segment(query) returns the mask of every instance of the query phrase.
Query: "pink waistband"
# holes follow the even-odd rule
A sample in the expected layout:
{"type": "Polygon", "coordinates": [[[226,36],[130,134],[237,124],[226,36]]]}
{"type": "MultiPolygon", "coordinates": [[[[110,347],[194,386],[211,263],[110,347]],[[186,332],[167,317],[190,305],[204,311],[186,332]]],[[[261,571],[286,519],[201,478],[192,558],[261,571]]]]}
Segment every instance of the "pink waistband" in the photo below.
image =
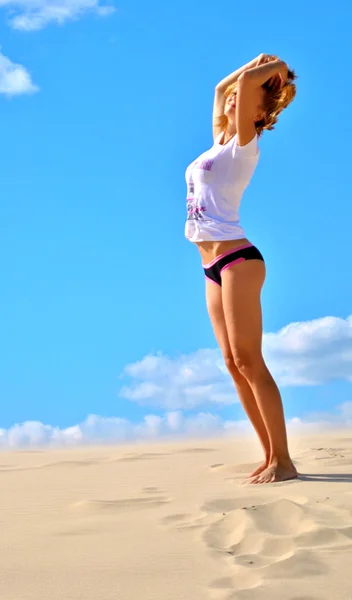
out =
{"type": "Polygon", "coordinates": [[[213,259],[210,263],[201,265],[206,269],[211,267],[221,259],[230,254],[243,249],[248,248],[253,246],[253,244],[247,244],[245,245],[233,248],[218,256],[213,259]]]}

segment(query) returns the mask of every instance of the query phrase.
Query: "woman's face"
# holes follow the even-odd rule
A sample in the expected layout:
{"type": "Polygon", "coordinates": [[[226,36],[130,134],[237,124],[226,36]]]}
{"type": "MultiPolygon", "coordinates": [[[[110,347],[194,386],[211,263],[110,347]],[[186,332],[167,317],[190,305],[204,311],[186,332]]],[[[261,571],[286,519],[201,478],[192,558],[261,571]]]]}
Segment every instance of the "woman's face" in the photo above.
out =
{"type": "MultiPolygon", "coordinates": [[[[253,120],[254,122],[262,118],[263,111],[263,107],[265,91],[261,86],[257,88],[253,89],[253,120]]],[[[236,116],[237,96],[238,91],[236,87],[226,99],[224,113],[230,120],[232,119],[234,120],[236,116]]]]}
{"type": "Polygon", "coordinates": [[[236,105],[237,89],[235,88],[231,94],[227,97],[225,104],[225,108],[224,112],[227,117],[231,114],[235,115],[236,105]]]}

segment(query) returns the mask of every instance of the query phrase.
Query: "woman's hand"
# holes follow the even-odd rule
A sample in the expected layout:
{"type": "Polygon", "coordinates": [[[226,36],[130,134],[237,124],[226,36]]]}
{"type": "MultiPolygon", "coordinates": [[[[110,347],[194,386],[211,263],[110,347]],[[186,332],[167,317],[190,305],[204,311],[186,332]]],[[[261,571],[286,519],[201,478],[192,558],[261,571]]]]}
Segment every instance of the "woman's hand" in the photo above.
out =
{"type": "Polygon", "coordinates": [[[268,80],[268,84],[273,91],[278,91],[283,88],[287,81],[288,75],[288,69],[287,64],[280,60],[277,56],[265,54],[260,54],[255,65],[258,66],[272,62],[276,62],[280,63],[280,68],[277,73],[268,80]]]}
{"type": "MultiPolygon", "coordinates": [[[[263,53],[258,56],[255,66],[259,66],[270,62],[274,62],[278,60],[278,57],[273,55],[263,53]]],[[[277,91],[280,89],[281,85],[281,79],[279,73],[277,73],[272,77],[268,80],[268,84],[273,91],[277,91]]]]}
{"type": "Polygon", "coordinates": [[[255,66],[259,66],[259,65],[278,60],[278,57],[276,56],[263,53],[257,57],[255,66]]]}
{"type": "Polygon", "coordinates": [[[279,72],[279,76],[281,81],[281,89],[284,87],[287,81],[288,77],[288,67],[286,63],[284,62],[283,62],[279,72]]]}

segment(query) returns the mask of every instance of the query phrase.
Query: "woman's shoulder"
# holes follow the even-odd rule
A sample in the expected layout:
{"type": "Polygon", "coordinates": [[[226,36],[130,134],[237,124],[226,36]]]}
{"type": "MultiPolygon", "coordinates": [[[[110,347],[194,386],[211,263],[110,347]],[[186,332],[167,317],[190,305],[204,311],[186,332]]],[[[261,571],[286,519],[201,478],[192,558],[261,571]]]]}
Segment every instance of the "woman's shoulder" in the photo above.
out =
{"type": "Polygon", "coordinates": [[[234,137],[232,146],[233,156],[240,158],[240,157],[247,158],[258,159],[260,152],[259,143],[259,138],[256,133],[253,138],[246,145],[240,146],[238,143],[237,133],[234,137]]]}

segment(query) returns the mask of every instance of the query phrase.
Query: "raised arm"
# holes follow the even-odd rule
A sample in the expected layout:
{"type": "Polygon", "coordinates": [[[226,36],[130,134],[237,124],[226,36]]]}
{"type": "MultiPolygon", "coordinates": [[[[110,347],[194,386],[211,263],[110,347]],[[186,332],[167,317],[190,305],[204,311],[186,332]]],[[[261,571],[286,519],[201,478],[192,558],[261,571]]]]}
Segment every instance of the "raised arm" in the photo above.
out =
{"type": "Polygon", "coordinates": [[[243,146],[250,142],[256,133],[255,121],[258,121],[265,116],[264,101],[265,103],[265,91],[262,87],[267,81],[273,91],[278,92],[285,85],[288,75],[288,68],[285,62],[280,60],[275,59],[253,67],[241,73],[238,79],[238,83],[236,103],[236,118],[237,140],[239,146],[243,146]]]}
{"type": "Polygon", "coordinates": [[[218,83],[215,89],[213,112],[213,133],[214,139],[218,136],[221,131],[221,127],[217,124],[218,118],[224,115],[225,101],[225,92],[228,87],[236,82],[244,72],[255,67],[265,60],[269,59],[268,55],[262,54],[249,62],[226,77],[218,83]]]}

